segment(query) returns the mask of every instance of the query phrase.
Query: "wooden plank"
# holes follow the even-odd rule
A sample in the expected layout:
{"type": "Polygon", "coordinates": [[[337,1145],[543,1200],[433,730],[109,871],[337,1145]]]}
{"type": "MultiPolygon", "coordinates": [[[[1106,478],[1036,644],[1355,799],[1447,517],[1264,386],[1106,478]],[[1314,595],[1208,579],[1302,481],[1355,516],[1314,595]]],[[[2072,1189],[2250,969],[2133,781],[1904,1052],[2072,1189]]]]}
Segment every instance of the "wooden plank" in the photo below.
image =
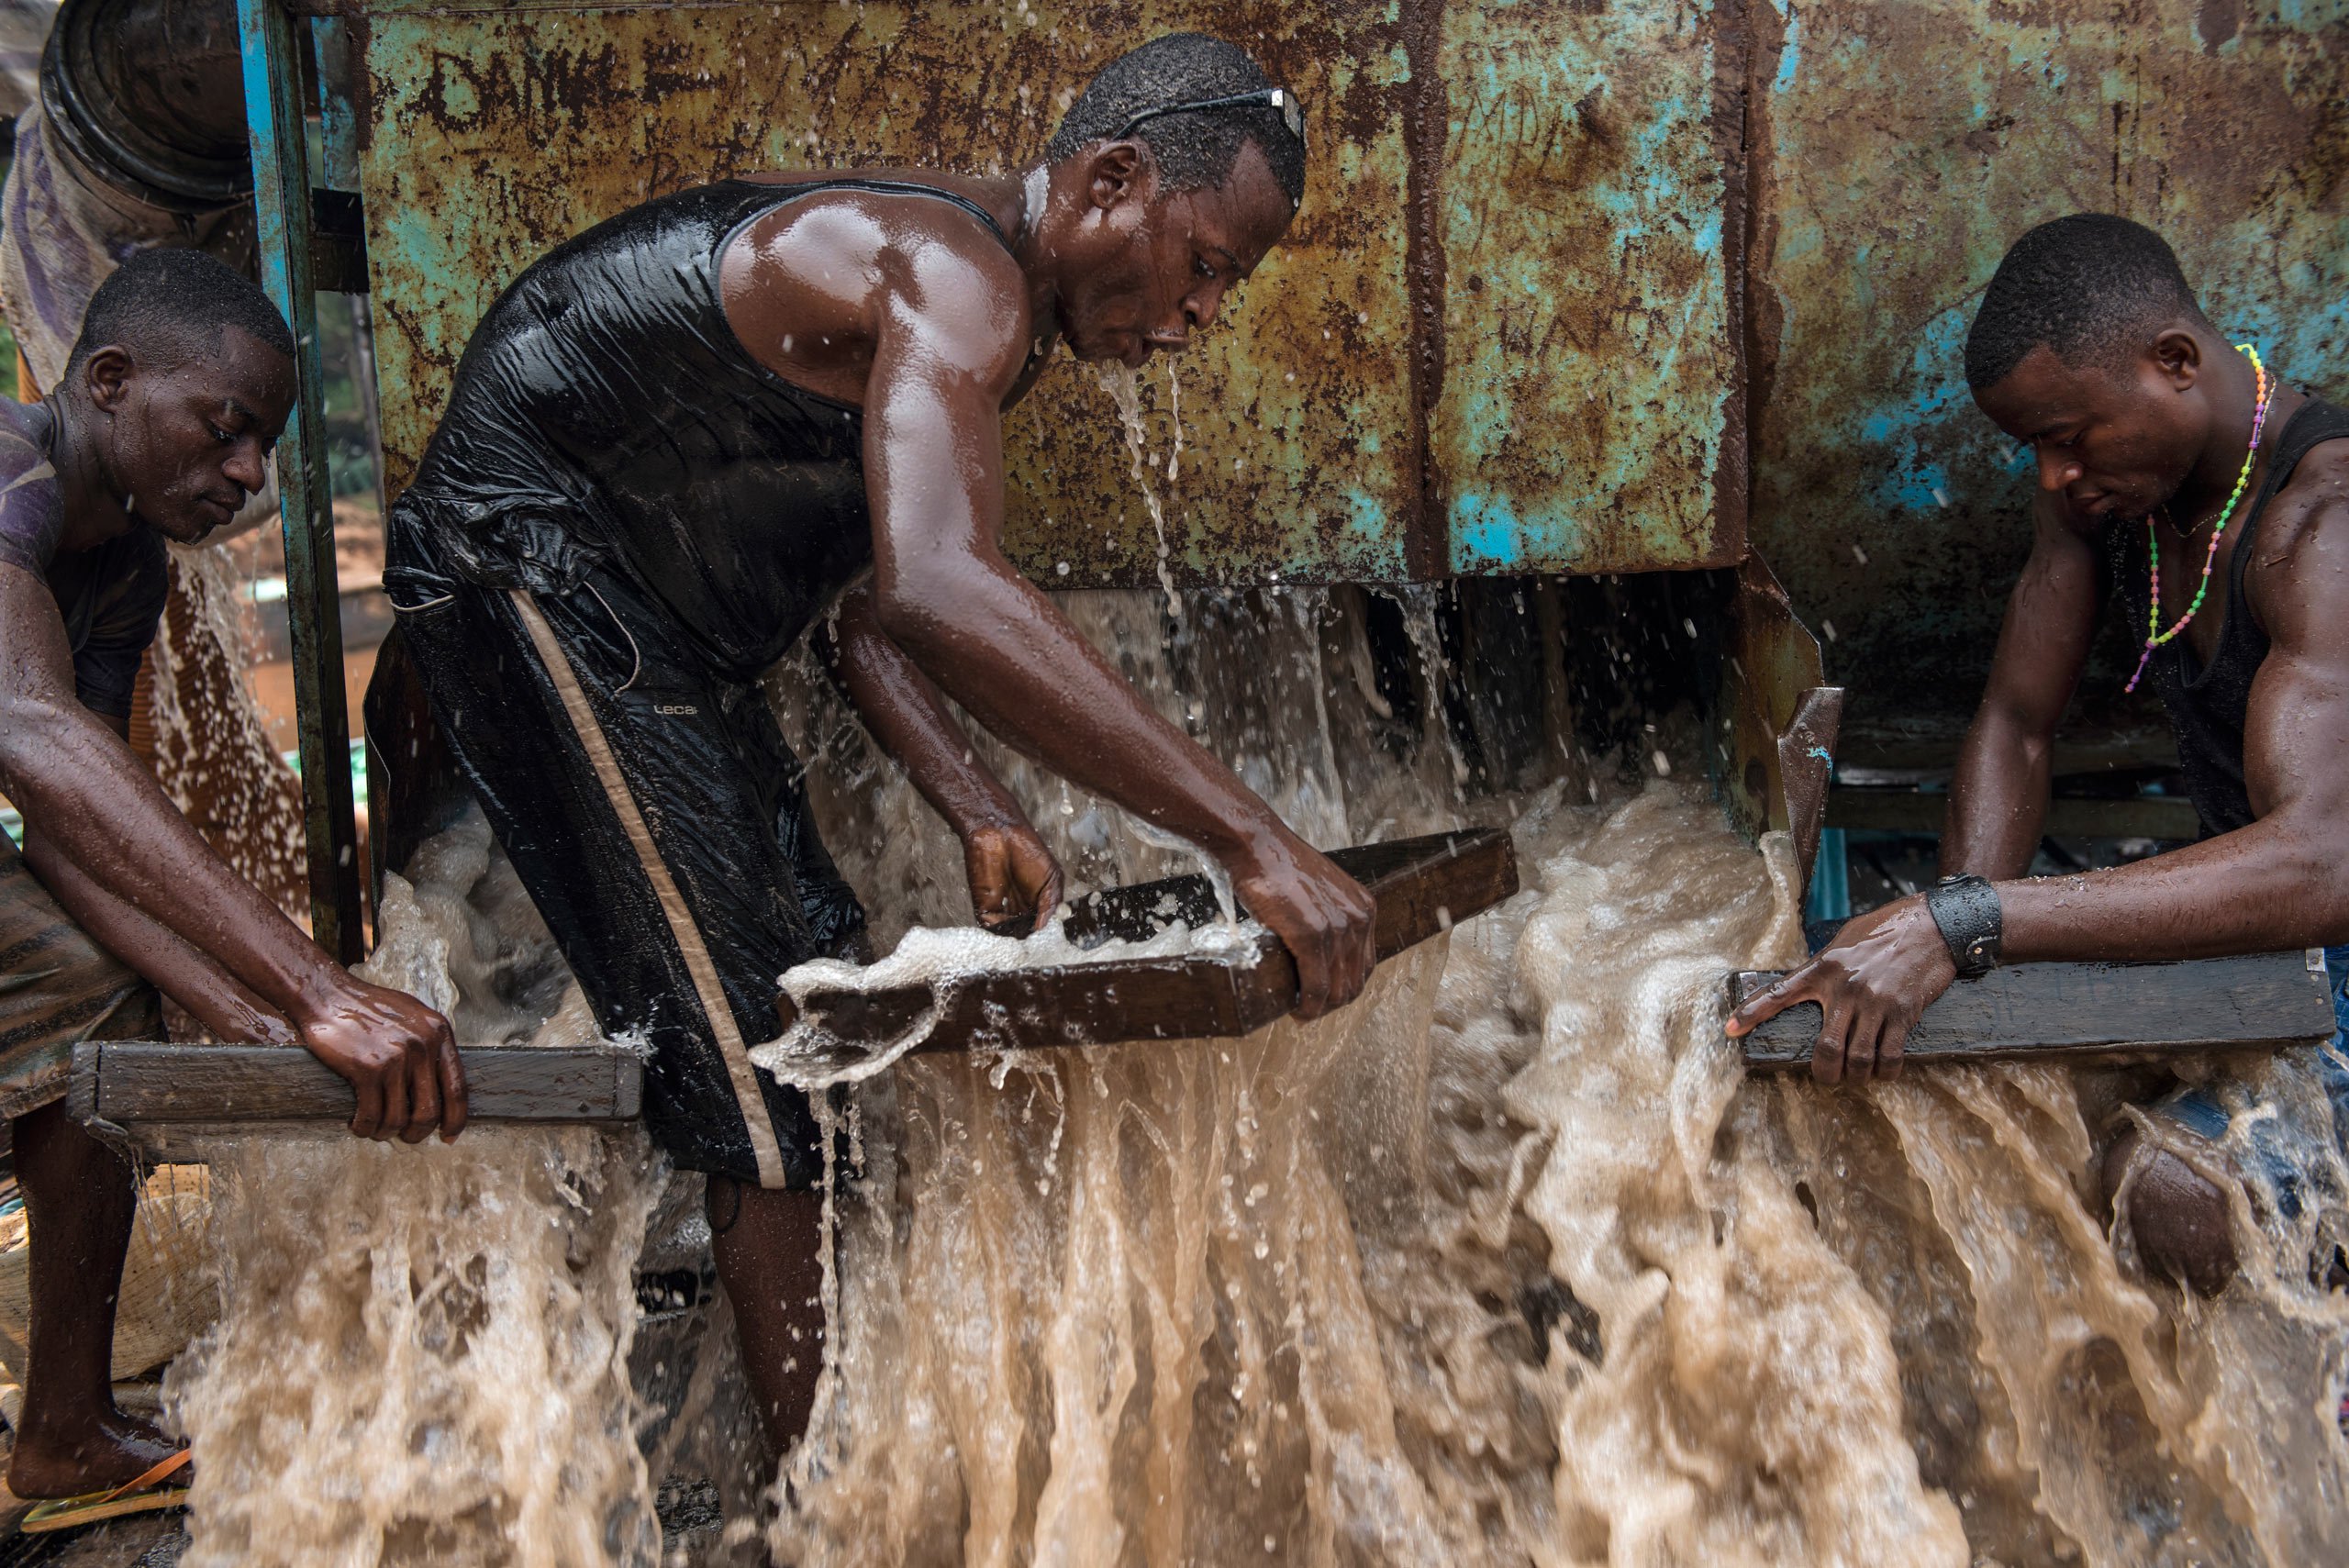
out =
{"type": "MultiPolygon", "coordinates": [[[[2199,821],[2192,804],[2184,798],[2143,795],[2121,798],[2056,797],[2051,803],[2042,831],[2054,837],[2146,838],[2163,841],[2191,840],[2199,835],[2199,821]]],[[[1840,785],[1829,792],[1826,824],[1834,828],[1921,833],[1942,832],[1949,796],[1944,793],[1840,785]]]]}
{"type": "MultiPolygon", "coordinates": [[[[76,1114],[127,1127],[155,1123],[348,1120],[356,1107],[351,1085],[306,1051],[283,1048],[142,1042],[96,1042],[76,1046],[72,1093],[76,1114]]],[[[614,1046],[554,1048],[476,1048],[462,1050],[472,1120],[549,1122],[616,1121],[636,1118],[641,1106],[642,1062],[636,1054],[614,1046]]]]}
{"type": "MultiPolygon", "coordinates": [[[[2333,1034],[2334,1022],[2321,954],[2295,951],[2161,963],[2021,963],[2003,966],[1978,979],[1956,981],[1925,1013],[1903,1047],[1909,1062],[2015,1060],[2098,1061],[2143,1060],[2199,1052],[2268,1050],[2322,1042],[2333,1034]]],[[[1823,1013],[1815,1003],[1788,1008],[1742,1040],[1746,1065],[1759,1072],[1808,1066],[1823,1013]]],[[[1730,1007],[1780,978],[1777,972],[1738,972],[1727,977],[1730,1007]]]]}
{"type": "MultiPolygon", "coordinates": [[[[961,1050],[981,1042],[1017,1048],[1243,1035],[1283,1017],[1296,1006],[1298,982],[1293,957],[1267,933],[1247,960],[1218,955],[1126,960],[989,973],[954,986],[922,1050],[961,1050]]],[[[1498,903],[1519,887],[1514,848],[1505,831],[1477,829],[1338,850],[1330,857],[1369,890],[1377,905],[1375,945],[1382,962],[1498,903]]],[[[1114,939],[1144,941],[1178,919],[1195,926],[1218,917],[1212,893],[1204,877],[1189,876],[1103,891],[1075,904],[1062,929],[1069,940],[1088,950],[1114,939]]],[[[911,1028],[933,1003],[928,987],[817,994],[808,1002],[829,1033],[851,1046],[885,1042],[911,1028]]]]}

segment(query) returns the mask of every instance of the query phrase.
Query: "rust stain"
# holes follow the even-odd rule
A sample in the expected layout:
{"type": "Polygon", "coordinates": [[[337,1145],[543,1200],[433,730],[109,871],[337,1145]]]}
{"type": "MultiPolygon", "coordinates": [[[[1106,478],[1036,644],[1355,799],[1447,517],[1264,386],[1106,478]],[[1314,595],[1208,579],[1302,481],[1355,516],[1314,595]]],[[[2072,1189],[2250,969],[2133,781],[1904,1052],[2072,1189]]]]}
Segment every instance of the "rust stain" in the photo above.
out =
{"type": "MultiPolygon", "coordinates": [[[[1296,229],[1215,331],[1181,361],[1184,472],[1166,490],[1177,575],[1191,581],[1406,580],[1463,572],[1601,571],[1702,564],[1735,555],[1739,431],[1722,429],[1737,355],[1723,276],[1742,228],[1723,228],[1712,4],[1606,9],[1567,0],[1513,5],[1439,0],[1039,5],[1039,24],[997,8],[932,3],[642,5],[597,10],[372,4],[367,194],[382,356],[387,464],[395,489],[411,473],[473,320],[537,252],[646,196],[729,173],[769,167],[896,162],[1004,172],[1041,149],[1069,96],[1102,62],[1147,37],[1188,27],[1241,40],[1309,106],[1311,187],[1296,229]],[[1597,407],[1590,395],[1609,359],[1675,368],[1597,407]],[[1573,207],[1582,181],[1613,193],[1629,237],[1573,207]],[[1575,62],[1575,98],[1551,104],[1542,82],[1559,53],[1575,62]],[[1500,484],[1513,527],[1476,532],[1500,484]],[[1659,12],[1622,45],[1623,12],[1659,12]],[[1485,514],[1462,510],[1471,486],[1485,495],[1485,514]]],[[[1089,370],[1061,364],[1008,420],[1009,542],[1024,569],[1066,585],[1148,583],[1157,551],[1118,428],[1089,370]]],[[[1163,368],[1150,401],[1153,455],[1163,464],[1173,437],[1163,368]]]]}
{"type": "MultiPolygon", "coordinates": [[[[2290,11],[2187,1],[1814,0],[1789,8],[1753,0],[1749,176],[1754,193],[1748,361],[1753,381],[1753,533],[1809,625],[1832,625],[1828,674],[1853,679],[1846,755],[1892,764],[1945,762],[1979,694],[2006,595],[2029,548],[2028,483],[2009,443],[1973,407],[1962,376],[1962,344],[1981,290],[2009,243],[2030,225],[2074,210],[2119,211],[2165,233],[2220,326],[2252,339],[2299,384],[2337,398],[2349,394],[2349,15],[2335,6],[2290,11]]],[[[2153,712],[2115,702],[2127,665],[2118,638],[2099,650],[2072,724],[2092,755],[2154,757],[2162,728],[2153,712]]]]}
{"type": "Polygon", "coordinates": [[[1410,76],[1397,106],[1405,128],[1406,166],[1405,261],[1410,312],[1410,457],[1418,471],[1418,506],[1406,523],[1403,551],[1406,573],[1416,581],[1445,576],[1448,569],[1448,538],[1441,523],[1445,514],[1445,487],[1430,430],[1444,383],[1446,261],[1440,206],[1444,193],[1444,163],[1450,116],[1449,95],[1438,65],[1444,9],[1440,0],[1402,0],[1400,33],[1410,76]]]}

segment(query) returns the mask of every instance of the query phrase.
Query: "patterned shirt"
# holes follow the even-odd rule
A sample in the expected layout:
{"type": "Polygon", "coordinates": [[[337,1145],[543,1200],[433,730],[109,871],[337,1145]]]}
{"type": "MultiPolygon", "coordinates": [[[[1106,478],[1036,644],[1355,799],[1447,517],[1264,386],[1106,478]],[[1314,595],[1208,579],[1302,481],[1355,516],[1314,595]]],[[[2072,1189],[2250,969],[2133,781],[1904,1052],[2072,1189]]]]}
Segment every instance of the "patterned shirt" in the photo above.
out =
{"type": "Polygon", "coordinates": [[[44,580],[58,603],[72,655],[77,695],[83,706],[99,714],[128,719],[141,659],[155,634],[169,590],[165,541],[144,524],[88,550],[61,552],[58,547],[65,523],[62,491],[48,451],[54,417],[44,404],[23,405],[0,397],[0,562],[18,567],[44,580]]]}

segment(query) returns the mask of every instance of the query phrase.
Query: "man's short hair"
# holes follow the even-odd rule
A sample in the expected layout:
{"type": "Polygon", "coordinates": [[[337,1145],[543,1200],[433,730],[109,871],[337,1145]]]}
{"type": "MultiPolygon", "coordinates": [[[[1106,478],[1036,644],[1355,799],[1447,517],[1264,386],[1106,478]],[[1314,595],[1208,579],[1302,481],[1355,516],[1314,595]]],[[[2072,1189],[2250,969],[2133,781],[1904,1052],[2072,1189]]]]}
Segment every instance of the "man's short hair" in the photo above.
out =
{"type": "MultiPolygon", "coordinates": [[[[1105,65],[1069,109],[1046,152],[1056,162],[1074,156],[1093,141],[1117,138],[1137,116],[1156,109],[1262,91],[1275,85],[1244,50],[1222,40],[1192,32],[1161,36],[1105,65]]],[[[1220,187],[1230,179],[1243,144],[1256,143],[1293,206],[1301,201],[1305,187],[1305,149],[1276,109],[1266,104],[1154,117],[1132,130],[1130,139],[1148,145],[1169,192],[1220,187]]]]}
{"type": "Polygon", "coordinates": [[[295,341],[283,316],[258,285],[210,255],[181,247],[136,251],[95,290],[66,367],[68,384],[95,350],[113,343],[154,364],[174,364],[217,350],[223,331],[234,327],[290,359],[295,351],[295,341]]]}
{"type": "Polygon", "coordinates": [[[2035,347],[2045,346],[2068,366],[2116,365],[2139,351],[2157,328],[2176,319],[2202,322],[2202,312],[2170,246],[2151,228],[2114,215],[2076,214],[2043,223],[2026,233],[2009,250],[1987,287],[1966,339],[1965,371],[1970,389],[1978,394],[2004,380],[2035,347]]]}

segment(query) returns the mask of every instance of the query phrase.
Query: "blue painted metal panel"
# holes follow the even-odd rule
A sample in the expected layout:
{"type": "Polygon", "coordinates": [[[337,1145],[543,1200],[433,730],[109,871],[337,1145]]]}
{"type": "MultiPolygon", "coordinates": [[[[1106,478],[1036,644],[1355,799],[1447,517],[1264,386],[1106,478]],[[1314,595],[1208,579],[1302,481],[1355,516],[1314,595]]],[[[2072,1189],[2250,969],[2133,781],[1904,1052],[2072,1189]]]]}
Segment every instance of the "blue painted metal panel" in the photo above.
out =
{"type": "Polygon", "coordinates": [[[289,626],[295,681],[313,931],[319,944],[349,963],[363,956],[352,784],[345,758],[349,728],[328,469],[324,446],[321,373],[310,264],[311,204],[306,128],[301,89],[297,26],[274,0],[238,0],[263,287],[292,324],[296,340],[297,398],[276,452],[285,550],[289,626]]]}

